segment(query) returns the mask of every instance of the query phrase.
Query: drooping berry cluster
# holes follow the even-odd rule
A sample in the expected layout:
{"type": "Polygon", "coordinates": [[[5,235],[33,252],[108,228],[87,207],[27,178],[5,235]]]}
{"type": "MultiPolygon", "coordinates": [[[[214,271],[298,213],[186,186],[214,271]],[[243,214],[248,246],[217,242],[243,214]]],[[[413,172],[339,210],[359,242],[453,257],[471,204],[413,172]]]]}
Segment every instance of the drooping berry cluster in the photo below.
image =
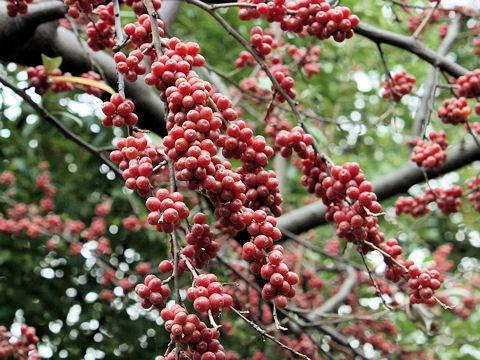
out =
{"type": "Polygon", "coordinates": [[[414,266],[412,260],[407,260],[405,264],[408,270],[407,276],[408,280],[408,285],[412,292],[410,296],[410,303],[414,304],[419,303],[424,303],[432,306],[436,302],[434,295],[435,290],[439,289],[441,285],[440,278],[440,273],[436,270],[421,270],[414,266]]]}
{"type": "MultiPolygon", "coordinates": [[[[31,67],[27,69],[27,74],[29,82],[31,86],[35,87],[35,92],[40,95],[44,94],[50,89],[55,93],[65,92],[73,90],[74,84],[70,82],[60,81],[56,81],[52,80],[50,76],[62,76],[62,75],[62,71],[58,69],[53,70],[51,74],[48,74],[43,65],[39,65],[35,67],[31,67]]],[[[63,76],[71,76],[71,73],[64,73],[63,76]]]]}
{"type": "MultiPolygon", "coordinates": [[[[289,71],[289,66],[279,64],[271,66],[270,70],[273,75],[280,85],[281,88],[283,88],[290,98],[293,99],[296,97],[296,93],[293,87],[295,82],[289,71]]],[[[281,94],[277,94],[276,99],[280,102],[284,102],[287,100],[281,94]]],[[[274,91],[274,86],[272,85],[270,90],[274,91]]]]}
{"type": "Polygon", "coordinates": [[[459,98],[453,98],[445,100],[439,108],[437,113],[443,123],[454,125],[465,122],[468,117],[471,113],[471,109],[467,103],[466,98],[461,97],[459,98]]]}
{"type": "Polygon", "coordinates": [[[322,65],[318,62],[321,49],[320,47],[315,45],[308,48],[298,48],[294,45],[290,45],[288,49],[288,53],[293,56],[294,62],[301,68],[303,68],[306,74],[307,78],[319,73],[322,65]]]}
{"type": "Polygon", "coordinates": [[[133,190],[136,189],[139,195],[146,196],[151,193],[151,183],[149,178],[153,172],[153,167],[158,165],[164,160],[164,156],[158,152],[159,146],[155,147],[149,144],[146,138],[141,134],[136,137],[121,138],[117,145],[118,150],[111,151],[110,158],[114,163],[119,163],[119,168],[122,172],[122,176],[126,182],[126,187],[133,190]]]}
{"type": "Polygon", "coordinates": [[[444,215],[448,215],[452,213],[457,213],[461,204],[461,199],[460,199],[463,194],[463,189],[459,186],[453,186],[447,189],[437,188],[433,190],[436,195],[435,200],[439,208],[444,215]]]}
{"type": "Polygon", "coordinates": [[[23,14],[21,15],[27,14],[28,10],[28,4],[32,4],[33,0],[8,0],[7,3],[7,15],[10,17],[15,17],[19,14],[23,14]]]}
{"type": "Polygon", "coordinates": [[[114,59],[117,65],[117,71],[121,74],[123,74],[126,80],[130,82],[134,82],[137,80],[137,76],[145,74],[146,70],[146,66],[142,62],[144,56],[142,52],[138,50],[135,50],[130,53],[128,57],[122,52],[117,52],[114,57],[114,59]]]}
{"type": "Polygon", "coordinates": [[[418,195],[414,197],[399,197],[395,204],[397,217],[403,213],[410,214],[414,217],[419,217],[429,213],[430,209],[426,206],[430,203],[435,202],[444,215],[447,215],[458,212],[461,202],[461,197],[463,194],[463,189],[458,186],[453,186],[447,189],[436,188],[434,189],[428,188],[423,195],[418,195]]]}
{"type": "MultiPolygon", "coordinates": [[[[97,8],[99,13],[100,20],[94,23],[92,22],[88,22],[86,34],[87,32],[88,39],[87,43],[92,50],[97,51],[113,48],[116,44],[114,27],[115,22],[114,17],[113,4],[109,3],[108,5],[102,5],[97,8]]],[[[74,8],[70,8],[71,11],[74,8]]]]}
{"type": "Polygon", "coordinates": [[[250,40],[252,44],[255,48],[260,57],[264,60],[267,55],[274,49],[278,47],[278,42],[274,41],[272,36],[266,33],[265,34],[260,26],[256,26],[252,28],[251,33],[250,40]]]}
{"type": "Polygon", "coordinates": [[[276,144],[280,147],[280,153],[283,157],[288,158],[292,155],[293,151],[295,151],[301,159],[307,159],[309,155],[308,148],[313,142],[313,138],[310,134],[306,134],[304,130],[298,126],[290,130],[291,131],[282,130],[278,133],[275,139],[276,144]]]}
{"type": "Polygon", "coordinates": [[[170,288],[167,284],[163,284],[159,278],[154,275],[147,275],[144,281],[144,284],[137,284],[135,288],[135,292],[139,295],[142,300],[141,304],[144,309],[148,309],[153,306],[158,309],[161,310],[165,308],[168,298],[171,294],[170,288]]]}
{"type": "Polygon", "coordinates": [[[156,192],[154,197],[149,197],[146,202],[147,208],[151,211],[147,219],[148,223],[156,226],[157,231],[168,233],[172,232],[180,227],[181,220],[187,219],[189,215],[189,210],[183,201],[183,196],[181,193],[177,192],[170,193],[167,189],[158,189],[156,192]]]}
{"type": "Polygon", "coordinates": [[[206,221],[207,219],[204,213],[196,213],[193,218],[194,223],[187,234],[186,238],[188,245],[181,252],[188,258],[195,268],[200,269],[206,266],[209,260],[216,257],[217,253],[221,246],[220,242],[214,240],[214,235],[206,221]]]}
{"type": "Polygon", "coordinates": [[[245,51],[241,51],[239,58],[237,58],[235,62],[235,66],[238,68],[243,68],[244,66],[253,67],[255,64],[255,60],[250,52],[245,51]]]}
{"type": "Polygon", "coordinates": [[[195,286],[187,289],[187,298],[193,302],[193,306],[195,310],[201,313],[206,313],[210,310],[214,314],[218,314],[221,308],[227,308],[233,305],[233,298],[228,294],[224,293],[223,285],[217,281],[217,277],[213,274],[200,274],[195,280],[195,286]]]}
{"type": "Polygon", "coordinates": [[[382,84],[384,91],[382,95],[385,98],[390,98],[394,100],[392,101],[399,102],[403,96],[408,94],[411,92],[416,81],[415,77],[409,74],[404,70],[402,70],[395,74],[394,74],[392,79],[387,79],[387,81],[383,81],[382,84]]]}
{"type": "MultiPolygon", "coordinates": [[[[225,352],[223,347],[217,339],[220,335],[219,330],[208,328],[205,323],[200,320],[197,315],[187,313],[185,309],[176,303],[171,309],[162,309],[161,314],[162,318],[165,322],[165,329],[170,333],[170,337],[172,341],[188,348],[189,350],[184,350],[180,351],[192,356],[187,358],[206,360],[225,359],[225,352]]],[[[165,359],[172,360],[176,358],[175,350],[167,355],[165,359]]]]}
{"type": "MultiPolygon", "coordinates": [[[[143,44],[150,44],[152,41],[152,24],[148,14],[144,14],[138,17],[138,21],[134,23],[129,23],[124,26],[124,30],[129,39],[135,46],[139,47],[143,44]]],[[[157,25],[160,37],[164,35],[164,26],[163,22],[159,19],[157,19],[157,25]]]]}
{"type": "Polygon", "coordinates": [[[429,189],[422,195],[418,195],[414,197],[399,197],[395,204],[397,217],[403,213],[407,214],[411,214],[415,218],[420,217],[427,214],[431,210],[426,206],[430,203],[435,201],[435,196],[431,190],[429,189]]]}
{"type": "Polygon", "coordinates": [[[100,0],[64,0],[64,1],[66,5],[70,6],[69,13],[71,17],[75,18],[78,17],[80,12],[84,13],[85,14],[91,14],[93,11],[93,7],[103,2],[100,0]],[[78,14],[76,17],[72,16],[72,14],[70,14],[70,9],[75,9],[75,13],[73,15],[78,14]]]}
{"type": "Polygon", "coordinates": [[[242,213],[242,221],[247,227],[248,233],[254,237],[253,241],[243,244],[242,258],[250,263],[250,271],[255,274],[259,274],[266,280],[270,280],[264,286],[262,292],[262,297],[266,300],[271,300],[275,299],[275,305],[282,308],[286,306],[287,298],[291,298],[295,295],[295,291],[293,287],[298,281],[298,275],[290,271],[287,264],[283,262],[283,247],[279,245],[273,245],[273,243],[281,238],[281,233],[276,226],[276,220],[271,216],[267,215],[265,211],[259,210],[254,212],[248,209],[242,213]]]}
{"type": "MultiPolygon", "coordinates": [[[[142,0],[126,0],[125,3],[126,5],[130,6],[137,16],[140,16],[147,13],[147,10],[142,0]]],[[[155,10],[159,10],[161,7],[161,0],[152,0],[152,4],[155,10]]]]}
{"type": "Polygon", "coordinates": [[[298,33],[305,31],[309,34],[316,37],[321,40],[327,39],[332,36],[336,42],[341,42],[352,37],[354,33],[353,28],[358,25],[359,21],[357,15],[352,15],[349,8],[341,6],[333,8],[330,7],[329,3],[325,1],[297,0],[297,1],[288,3],[286,7],[290,10],[297,10],[297,15],[288,15],[280,24],[282,30],[298,33]]]}
{"type": "Polygon", "coordinates": [[[472,192],[468,195],[468,199],[471,203],[473,207],[476,211],[480,212],[480,177],[477,176],[470,181],[467,186],[471,191],[472,192]]]}
{"type": "Polygon", "coordinates": [[[130,100],[126,100],[119,94],[113,94],[110,99],[110,101],[105,102],[102,107],[102,110],[105,116],[102,120],[103,125],[108,127],[113,125],[114,126],[121,127],[125,125],[129,126],[133,126],[137,123],[138,119],[137,115],[133,113],[134,107],[134,103],[130,100]]]}
{"type": "Polygon", "coordinates": [[[447,154],[445,150],[448,145],[446,138],[446,133],[442,131],[440,132],[431,131],[429,135],[430,141],[418,140],[411,154],[411,161],[416,162],[418,166],[426,168],[441,169],[446,161],[447,159],[447,154]]]}
{"type": "Polygon", "coordinates": [[[476,69],[458,78],[455,82],[461,87],[457,91],[458,96],[469,98],[474,98],[480,96],[480,69],[476,69]]]}
{"type": "Polygon", "coordinates": [[[36,334],[35,328],[23,324],[21,327],[21,335],[18,339],[12,336],[5,326],[0,326],[0,358],[7,357],[32,360],[38,360],[42,357],[35,350],[39,340],[36,334]]]}

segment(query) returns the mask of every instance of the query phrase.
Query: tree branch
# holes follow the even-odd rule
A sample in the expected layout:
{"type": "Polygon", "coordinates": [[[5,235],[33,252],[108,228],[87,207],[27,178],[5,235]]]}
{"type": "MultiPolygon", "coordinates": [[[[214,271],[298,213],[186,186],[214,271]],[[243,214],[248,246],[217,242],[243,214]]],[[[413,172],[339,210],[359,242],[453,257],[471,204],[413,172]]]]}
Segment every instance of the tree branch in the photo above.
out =
{"type": "MultiPolygon", "coordinates": [[[[424,182],[424,177],[422,171],[417,165],[409,160],[404,166],[373,182],[373,190],[376,194],[379,202],[396,195],[406,192],[412,185],[424,182]]],[[[325,216],[325,207],[320,200],[314,203],[292,211],[278,218],[278,226],[279,228],[288,230],[293,233],[298,234],[326,223],[325,216]]],[[[441,170],[428,170],[427,173],[430,179],[458,169],[476,160],[480,160],[480,149],[472,142],[448,152],[448,159],[441,170]]]]}
{"type": "Polygon", "coordinates": [[[416,55],[422,59],[438,67],[453,76],[458,77],[468,72],[468,70],[460,65],[457,64],[450,61],[444,56],[435,52],[435,51],[425,45],[417,39],[411,36],[401,35],[387,30],[381,29],[363,22],[360,22],[354,29],[355,33],[357,33],[368,38],[376,43],[383,43],[395,46],[410,52],[416,55]]]}

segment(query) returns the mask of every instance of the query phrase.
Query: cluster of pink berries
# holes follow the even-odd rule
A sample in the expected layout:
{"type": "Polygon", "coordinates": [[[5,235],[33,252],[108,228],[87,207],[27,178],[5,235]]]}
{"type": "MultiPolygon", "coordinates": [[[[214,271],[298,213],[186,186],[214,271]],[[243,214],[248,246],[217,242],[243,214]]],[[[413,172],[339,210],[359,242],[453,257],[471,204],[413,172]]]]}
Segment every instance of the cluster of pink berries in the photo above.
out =
{"type": "Polygon", "coordinates": [[[469,182],[467,186],[471,191],[472,192],[468,195],[468,199],[471,203],[473,207],[476,211],[480,212],[480,177],[475,177],[469,182]]]}
{"type": "Polygon", "coordinates": [[[125,125],[129,126],[133,126],[137,123],[138,119],[137,115],[133,113],[134,107],[134,103],[130,100],[126,100],[119,94],[113,94],[110,99],[110,101],[105,102],[102,107],[102,110],[105,116],[102,120],[103,125],[108,127],[113,125],[114,126],[121,127],[125,125]]]}
{"type": "Polygon", "coordinates": [[[266,33],[264,35],[262,28],[258,26],[252,27],[251,33],[250,40],[252,44],[255,48],[260,57],[264,60],[267,55],[274,49],[278,48],[278,42],[273,40],[272,36],[266,33]]]}
{"type": "Polygon", "coordinates": [[[32,3],[34,1],[32,0],[8,0],[7,3],[7,15],[10,17],[15,17],[19,14],[23,14],[21,15],[27,14],[28,10],[28,4],[32,3]]]}
{"type": "Polygon", "coordinates": [[[447,154],[445,150],[448,146],[448,143],[446,139],[446,133],[442,131],[440,132],[431,131],[429,134],[430,141],[426,142],[422,140],[418,140],[415,147],[413,149],[411,155],[411,161],[416,162],[418,166],[426,168],[441,169],[446,161],[447,159],[447,154]]]}
{"type": "MultiPolygon", "coordinates": [[[[226,359],[225,350],[218,340],[220,334],[218,330],[210,328],[194,314],[188,314],[185,308],[176,303],[171,309],[162,309],[161,316],[165,323],[165,329],[170,333],[170,337],[173,342],[178,343],[189,350],[183,350],[178,354],[180,359],[219,360],[226,359]],[[184,352],[185,356],[181,354],[184,352]]],[[[166,357],[162,357],[159,359],[173,360],[177,358],[176,350],[172,350],[166,357]]]]}
{"type": "Polygon", "coordinates": [[[15,340],[12,335],[5,326],[0,326],[0,358],[7,357],[18,358],[32,360],[38,360],[42,357],[35,350],[39,340],[36,334],[35,328],[23,324],[21,327],[21,337],[15,340]]]}
{"type": "Polygon", "coordinates": [[[193,306],[195,310],[201,313],[206,313],[210,310],[213,314],[217,314],[221,308],[227,308],[233,305],[233,298],[228,294],[224,293],[223,286],[220,282],[217,281],[217,277],[213,274],[200,274],[195,281],[195,286],[187,289],[187,298],[193,302],[193,306]]]}
{"type": "Polygon", "coordinates": [[[480,96],[480,69],[476,69],[464,75],[459,77],[455,82],[461,87],[457,91],[458,96],[469,98],[474,98],[480,96]]]}
{"type": "Polygon", "coordinates": [[[453,98],[445,100],[439,108],[437,113],[443,123],[454,125],[465,122],[472,111],[467,103],[466,98],[462,97],[457,99],[453,98]]]}
{"type": "MultiPolygon", "coordinates": [[[[137,16],[140,16],[147,13],[147,10],[142,0],[126,0],[125,3],[126,5],[131,7],[134,12],[137,16]]],[[[161,7],[161,0],[152,0],[152,4],[155,10],[159,10],[161,7]]]]}
{"type": "Polygon", "coordinates": [[[133,190],[136,189],[139,195],[146,196],[151,193],[151,188],[150,177],[153,172],[153,167],[158,165],[164,160],[164,156],[158,152],[158,147],[149,146],[147,139],[141,134],[136,137],[121,138],[117,145],[118,150],[115,150],[110,153],[110,159],[114,162],[119,164],[119,168],[122,172],[122,176],[126,182],[126,187],[133,190]]]}
{"type": "Polygon", "coordinates": [[[157,231],[168,233],[172,232],[180,227],[181,221],[187,219],[189,215],[189,210],[183,201],[183,196],[181,193],[177,192],[170,193],[167,189],[158,189],[153,197],[149,197],[146,202],[146,206],[150,212],[147,218],[148,223],[156,226],[157,231]]]}
{"type": "MultiPolygon", "coordinates": [[[[55,93],[65,92],[73,90],[74,84],[70,82],[60,81],[56,81],[52,80],[50,76],[62,76],[62,75],[62,71],[58,69],[53,70],[51,74],[48,74],[43,65],[39,65],[35,67],[31,67],[27,69],[27,74],[29,82],[31,86],[35,87],[35,92],[40,95],[44,94],[50,89],[55,93]]],[[[71,73],[64,73],[63,76],[71,76],[71,73]]]]}
{"type": "Polygon", "coordinates": [[[144,56],[142,52],[138,50],[135,50],[130,53],[128,57],[122,52],[117,52],[114,57],[114,59],[117,65],[117,71],[121,74],[123,74],[126,80],[130,82],[134,82],[137,80],[137,76],[145,74],[146,70],[146,65],[142,63],[144,56]]]}
{"type": "Polygon", "coordinates": [[[169,286],[167,284],[163,284],[159,278],[154,275],[147,275],[144,281],[144,284],[136,284],[135,291],[142,300],[141,304],[143,308],[148,309],[152,306],[160,310],[164,309],[169,296],[171,295],[171,291],[169,286]]]}
{"type": "MultiPolygon", "coordinates": [[[[135,46],[139,47],[143,44],[150,44],[152,41],[152,24],[148,14],[143,14],[138,17],[138,21],[134,23],[129,23],[124,26],[124,30],[129,39],[135,46]]],[[[164,25],[161,20],[157,19],[157,25],[160,36],[164,36],[164,25]]]]}
{"type": "Polygon", "coordinates": [[[388,99],[393,99],[393,101],[398,102],[402,99],[403,96],[408,94],[411,92],[416,81],[415,77],[409,74],[403,69],[394,75],[392,79],[387,79],[387,81],[383,81],[382,83],[384,90],[382,97],[388,99]]]}
{"type": "Polygon", "coordinates": [[[404,263],[408,270],[407,276],[408,280],[408,285],[412,292],[410,296],[410,303],[414,304],[419,303],[424,303],[432,306],[436,302],[434,295],[435,290],[439,289],[441,285],[440,274],[437,270],[421,270],[414,266],[412,260],[408,260],[404,263]]]}

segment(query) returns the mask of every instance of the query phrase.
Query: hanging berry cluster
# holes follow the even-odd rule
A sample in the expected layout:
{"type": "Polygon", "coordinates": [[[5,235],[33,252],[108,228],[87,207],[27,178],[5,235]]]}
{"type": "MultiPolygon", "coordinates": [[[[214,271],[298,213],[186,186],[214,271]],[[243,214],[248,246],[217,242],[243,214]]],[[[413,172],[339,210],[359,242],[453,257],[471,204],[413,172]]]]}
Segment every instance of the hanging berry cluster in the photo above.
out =
{"type": "MultiPolygon", "coordinates": [[[[177,343],[190,349],[187,355],[192,355],[194,359],[210,360],[221,359],[225,359],[225,351],[223,347],[217,339],[220,335],[219,330],[208,328],[206,324],[199,319],[197,315],[190,314],[181,306],[176,304],[170,309],[162,309],[161,316],[165,323],[165,329],[169,332],[172,342],[177,343]]],[[[176,350],[172,350],[165,358],[161,357],[160,359],[175,360],[177,355],[176,350]]],[[[187,359],[187,357],[183,357],[181,350],[179,359],[187,359]]]]}
{"type": "Polygon", "coordinates": [[[0,326],[0,358],[4,357],[8,357],[32,360],[38,360],[42,357],[35,350],[39,340],[36,334],[35,328],[23,324],[21,327],[21,336],[17,339],[9,332],[5,326],[0,326]]]}
{"type": "Polygon", "coordinates": [[[187,298],[193,302],[193,306],[195,310],[201,313],[206,313],[210,310],[214,315],[219,313],[220,308],[228,308],[233,305],[233,300],[231,296],[224,292],[223,285],[217,281],[217,277],[213,274],[200,274],[195,280],[195,285],[187,289],[187,298]]]}
{"type": "Polygon", "coordinates": [[[476,69],[456,79],[456,83],[461,87],[456,91],[458,96],[468,98],[474,98],[480,96],[480,69],[476,69]]]}
{"type": "Polygon", "coordinates": [[[159,310],[166,308],[166,303],[171,293],[170,287],[166,284],[163,284],[159,278],[154,275],[147,275],[144,281],[144,284],[136,284],[135,291],[142,300],[141,304],[144,309],[148,309],[153,306],[159,310]]]}
{"type": "Polygon", "coordinates": [[[448,143],[446,139],[446,132],[438,132],[432,131],[428,134],[431,141],[418,140],[411,154],[411,161],[416,162],[418,166],[426,168],[441,169],[446,161],[447,159],[447,154],[445,150],[448,146],[448,143]]]}
{"type": "Polygon", "coordinates": [[[27,14],[28,10],[28,4],[32,4],[33,0],[8,0],[7,3],[7,15],[10,17],[15,17],[19,14],[23,14],[21,15],[27,14]]]}
{"type": "Polygon", "coordinates": [[[464,123],[466,121],[472,110],[467,104],[466,98],[462,97],[458,98],[453,98],[445,100],[439,108],[437,113],[443,123],[447,124],[456,125],[460,123],[464,123]]]}
{"type": "Polygon", "coordinates": [[[400,102],[403,96],[408,94],[411,92],[416,81],[415,77],[409,74],[404,70],[402,70],[392,76],[394,78],[381,82],[384,90],[382,96],[387,99],[391,98],[396,102],[400,102]]]}
{"type": "Polygon", "coordinates": [[[471,191],[472,192],[468,195],[468,199],[471,203],[473,207],[476,211],[480,212],[480,177],[477,176],[470,181],[467,186],[471,191]]]}
{"type": "Polygon", "coordinates": [[[146,65],[142,63],[144,56],[142,52],[138,50],[135,50],[130,53],[128,57],[123,53],[119,52],[115,54],[114,59],[117,65],[117,70],[119,73],[124,75],[126,80],[130,82],[134,82],[137,80],[137,76],[145,74],[146,70],[146,65]]]}
{"type": "Polygon", "coordinates": [[[133,113],[134,107],[134,103],[130,100],[126,100],[119,94],[113,94],[110,99],[110,101],[105,102],[102,107],[102,110],[105,116],[102,120],[103,125],[108,127],[113,125],[114,126],[121,127],[125,125],[129,126],[133,126],[137,123],[138,119],[137,115],[133,113]]]}
{"type": "Polygon", "coordinates": [[[434,189],[428,188],[423,195],[418,195],[414,197],[399,197],[395,204],[397,217],[403,213],[410,214],[415,218],[429,213],[430,209],[426,206],[430,203],[436,202],[437,205],[444,215],[447,215],[458,212],[461,202],[461,197],[463,194],[463,189],[458,186],[453,186],[447,189],[436,188],[434,189]]]}

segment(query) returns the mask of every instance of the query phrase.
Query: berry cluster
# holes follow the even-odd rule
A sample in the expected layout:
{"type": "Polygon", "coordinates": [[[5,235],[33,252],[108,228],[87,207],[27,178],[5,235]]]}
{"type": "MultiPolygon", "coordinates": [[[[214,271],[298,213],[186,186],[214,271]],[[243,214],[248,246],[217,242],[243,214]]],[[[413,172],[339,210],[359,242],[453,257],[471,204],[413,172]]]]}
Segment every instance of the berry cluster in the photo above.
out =
{"type": "Polygon", "coordinates": [[[126,187],[130,189],[136,189],[140,196],[147,196],[151,191],[151,185],[149,177],[153,174],[153,167],[158,165],[164,158],[158,151],[158,147],[154,147],[148,144],[147,139],[142,135],[137,135],[138,137],[121,138],[117,145],[118,150],[115,150],[110,153],[110,159],[114,162],[119,164],[119,168],[122,172],[122,176],[126,182],[126,187]]]}
{"type": "Polygon", "coordinates": [[[187,293],[187,298],[193,302],[193,306],[195,310],[201,313],[206,313],[210,310],[213,314],[217,314],[221,308],[227,308],[233,305],[233,298],[228,294],[224,293],[223,286],[220,282],[217,281],[217,277],[213,274],[200,274],[195,280],[195,287],[188,288],[187,293]]]}
{"type": "Polygon", "coordinates": [[[280,147],[280,153],[283,157],[288,158],[292,155],[293,151],[297,153],[299,157],[303,159],[307,159],[309,155],[308,148],[313,142],[313,138],[310,134],[306,134],[301,127],[298,126],[289,131],[282,130],[278,133],[275,139],[276,144],[280,147]]]}
{"type": "Polygon", "coordinates": [[[467,103],[466,98],[462,97],[458,98],[453,98],[445,100],[440,107],[437,112],[438,116],[439,116],[443,123],[454,125],[465,122],[471,113],[471,109],[467,103]]]}
{"type": "MultiPolygon", "coordinates": [[[[102,5],[97,8],[99,12],[100,20],[94,23],[90,21],[87,26],[87,31],[86,31],[88,38],[87,42],[90,48],[95,51],[99,51],[112,48],[115,46],[116,42],[115,37],[114,39],[115,32],[113,27],[115,23],[114,17],[113,4],[109,3],[108,5],[102,5]]],[[[70,15],[72,9],[74,9],[70,8],[69,13],[70,15]]]]}
{"type": "Polygon", "coordinates": [[[198,270],[205,267],[209,260],[216,257],[218,251],[221,245],[219,241],[214,241],[214,235],[206,221],[207,219],[204,213],[196,213],[193,218],[193,222],[194,222],[186,236],[186,240],[188,244],[182,251],[182,252],[198,270]]]}
{"type": "Polygon", "coordinates": [[[463,189],[459,186],[452,186],[451,188],[445,189],[438,188],[433,190],[436,195],[435,200],[439,208],[444,215],[448,215],[452,213],[457,213],[461,204],[461,199],[460,199],[463,194],[463,189]]]}
{"type": "Polygon", "coordinates": [[[147,218],[148,223],[156,226],[157,231],[168,233],[172,232],[180,227],[181,220],[187,219],[189,215],[189,210],[183,201],[183,196],[181,193],[177,192],[170,193],[167,189],[158,189],[156,192],[154,197],[149,197],[146,202],[146,206],[150,212],[147,218]]]}
{"type": "Polygon", "coordinates": [[[160,310],[164,309],[166,305],[167,300],[171,293],[170,287],[166,284],[162,284],[162,282],[159,278],[154,275],[147,275],[144,281],[144,284],[136,284],[135,291],[142,300],[141,304],[143,308],[148,309],[152,306],[160,310]]]}
{"type": "Polygon", "coordinates": [[[414,217],[419,217],[427,214],[430,210],[427,206],[429,203],[436,202],[439,208],[445,216],[457,212],[462,202],[460,198],[463,194],[463,189],[458,186],[453,186],[448,189],[437,188],[433,189],[428,188],[423,195],[418,195],[414,197],[399,197],[395,204],[397,217],[403,213],[410,214],[414,217]]]}
{"type": "MultiPolygon", "coordinates": [[[[126,0],[125,3],[128,6],[130,6],[137,16],[140,16],[147,13],[147,10],[142,0],[126,0]]],[[[161,0],[152,0],[152,4],[155,10],[159,10],[161,7],[161,0]]]]}
{"type": "MultiPolygon", "coordinates": [[[[44,94],[50,89],[55,93],[65,92],[70,91],[74,88],[74,84],[70,82],[59,81],[55,81],[50,78],[50,76],[62,76],[61,70],[57,69],[53,70],[51,74],[48,74],[43,65],[39,65],[35,67],[31,67],[27,69],[27,74],[29,82],[31,86],[35,87],[35,92],[40,95],[44,94]]],[[[72,76],[69,72],[62,75],[64,76],[72,76]]]]}
{"type": "Polygon", "coordinates": [[[271,114],[268,119],[268,123],[265,128],[265,132],[271,139],[273,144],[272,145],[275,151],[280,151],[279,147],[276,142],[276,136],[283,130],[289,132],[292,128],[292,126],[288,120],[284,116],[280,115],[276,116],[276,115],[271,114]]]}
{"type": "MultiPolygon", "coordinates": [[[[129,23],[124,26],[124,30],[129,39],[135,46],[139,47],[143,44],[150,44],[152,41],[152,24],[148,14],[144,14],[138,17],[138,21],[134,23],[129,23]]],[[[161,20],[157,19],[157,25],[160,36],[164,36],[164,25],[161,20]]]]}
{"type": "Polygon", "coordinates": [[[423,303],[431,305],[435,304],[434,291],[440,288],[441,284],[440,279],[440,273],[436,270],[421,270],[414,266],[412,260],[408,260],[404,263],[408,270],[407,276],[408,280],[408,285],[412,292],[410,296],[410,303],[414,304],[419,303],[423,303]]]}
{"type": "Polygon", "coordinates": [[[142,52],[138,50],[135,50],[130,53],[128,57],[122,52],[117,52],[114,57],[114,59],[117,65],[117,71],[121,74],[123,74],[126,80],[130,82],[134,82],[137,80],[137,76],[145,74],[146,70],[146,66],[142,62],[144,56],[142,52]]]}
{"type": "Polygon", "coordinates": [[[237,58],[235,62],[235,66],[238,68],[242,68],[245,66],[252,67],[255,65],[255,61],[251,53],[246,51],[241,51],[239,58],[237,58]]]}
{"type": "Polygon", "coordinates": [[[447,159],[447,154],[445,150],[449,144],[446,140],[446,132],[439,132],[431,131],[429,135],[430,141],[426,142],[422,140],[418,140],[411,154],[411,161],[416,162],[418,166],[426,168],[441,169],[446,161],[447,159]]]}
{"type": "Polygon", "coordinates": [[[433,192],[429,189],[422,195],[418,195],[414,197],[399,197],[395,203],[397,217],[403,213],[407,214],[411,214],[415,218],[420,217],[426,215],[431,210],[426,206],[430,203],[435,201],[435,196],[433,192]]]}
{"type": "Polygon", "coordinates": [[[390,98],[394,100],[392,101],[399,102],[403,96],[408,94],[411,92],[416,81],[415,77],[409,74],[405,70],[401,70],[392,77],[394,78],[382,82],[384,90],[383,95],[382,93],[383,98],[390,98]]]}
{"type": "MultiPolygon", "coordinates": [[[[293,78],[290,73],[288,66],[279,64],[273,66],[270,68],[271,72],[280,85],[281,88],[283,88],[290,98],[293,99],[296,97],[296,93],[293,87],[295,83],[293,78]]],[[[280,102],[285,102],[286,100],[281,94],[277,94],[276,99],[280,102]]],[[[274,86],[272,84],[271,88],[272,92],[274,90],[274,86]]]]}
{"type": "Polygon", "coordinates": [[[475,177],[477,178],[474,178],[469,182],[467,186],[471,191],[472,192],[468,195],[468,199],[471,203],[473,207],[476,211],[480,212],[480,177],[475,177]]]}
{"type": "MultiPolygon", "coordinates": [[[[74,15],[78,13],[77,18],[79,15],[81,11],[85,14],[91,14],[93,11],[93,7],[103,2],[104,1],[98,0],[64,0],[65,4],[69,6],[70,6],[69,13],[70,15],[70,10],[75,8],[74,15]]],[[[76,17],[71,16],[75,19],[76,17]]]]}
{"type": "Polygon", "coordinates": [[[284,250],[282,246],[278,245],[273,245],[273,241],[278,241],[281,237],[281,232],[276,226],[276,219],[268,215],[265,211],[261,210],[252,211],[248,209],[241,214],[242,221],[247,227],[248,233],[254,237],[253,241],[243,244],[242,258],[250,263],[250,271],[255,274],[260,274],[262,278],[269,281],[264,286],[262,292],[262,297],[266,300],[271,300],[275,299],[275,306],[282,308],[286,306],[287,297],[291,298],[295,295],[295,291],[293,287],[298,281],[298,275],[290,271],[287,265],[283,262],[284,250]]]}
{"type": "Polygon", "coordinates": [[[461,87],[457,91],[457,95],[462,97],[469,98],[474,98],[480,96],[480,69],[476,69],[464,75],[459,77],[455,82],[461,87]]]}
{"type": "Polygon", "coordinates": [[[0,358],[7,357],[18,358],[32,360],[38,360],[42,358],[38,353],[34,351],[39,341],[34,328],[23,324],[21,327],[21,338],[15,339],[5,326],[0,326],[0,358]]]}
{"type": "Polygon", "coordinates": [[[252,27],[251,33],[250,40],[252,44],[255,48],[260,57],[264,60],[267,55],[274,49],[278,47],[278,42],[274,41],[272,36],[268,34],[264,34],[262,28],[258,26],[252,27]]]}
{"type": "Polygon", "coordinates": [[[19,14],[23,14],[21,15],[27,14],[28,10],[28,4],[32,3],[34,1],[32,0],[8,0],[6,8],[7,8],[7,15],[10,17],[15,17],[19,14]]]}
{"type": "MultiPolygon", "coordinates": [[[[171,309],[162,309],[161,316],[165,323],[165,329],[169,332],[172,341],[188,348],[192,356],[187,358],[206,360],[225,359],[225,352],[223,347],[217,339],[220,335],[219,330],[208,328],[205,323],[200,320],[197,315],[187,313],[185,309],[176,303],[171,309]]],[[[176,358],[175,349],[166,356],[166,360],[172,360],[176,358]]]]}
{"type": "Polygon", "coordinates": [[[315,45],[308,48],[298,48],[294,45],[291,45],[288,49],[288,53],[293,56],[294,62],[301,68],[303,68],[306,74],[307,78],[319,73],[322,65],[318,62],[321,49],[320,47],[315,45]]]}
{"type": "Polygon", "coordinates": [[[328,2],[324,1],[299,0],[287,4],[288,10],[296,10],[298,14],[286,16],[280,24],[282,30],[297,33],[302,33],[305,31],[309,34],[316,37],[321,40],[327,39],[332,36],[336,42],[341,42],[352,37],[354,33],[353,28],[358,25],[360,19],[355,15],[351,15],[350,9],[342,6],[331,8],[328,2]]]}
{"type": "MultiPolygon", "coordinates": [[[[125,125],[129,126],[133,126],[137,123],[138,119],[137,115],[133,113],[134,107],[134,103],[130,100],[126,100],[119,94],[113,94],[110,99],[110,101],[105,102],[102,107],[102,110],[105,116],[102,120],[103,125],[108,127],[113,125],[114,126],[121,127],[125,125]]],[[[130,159],[136,158],[135,156],[130,159]]]]}

